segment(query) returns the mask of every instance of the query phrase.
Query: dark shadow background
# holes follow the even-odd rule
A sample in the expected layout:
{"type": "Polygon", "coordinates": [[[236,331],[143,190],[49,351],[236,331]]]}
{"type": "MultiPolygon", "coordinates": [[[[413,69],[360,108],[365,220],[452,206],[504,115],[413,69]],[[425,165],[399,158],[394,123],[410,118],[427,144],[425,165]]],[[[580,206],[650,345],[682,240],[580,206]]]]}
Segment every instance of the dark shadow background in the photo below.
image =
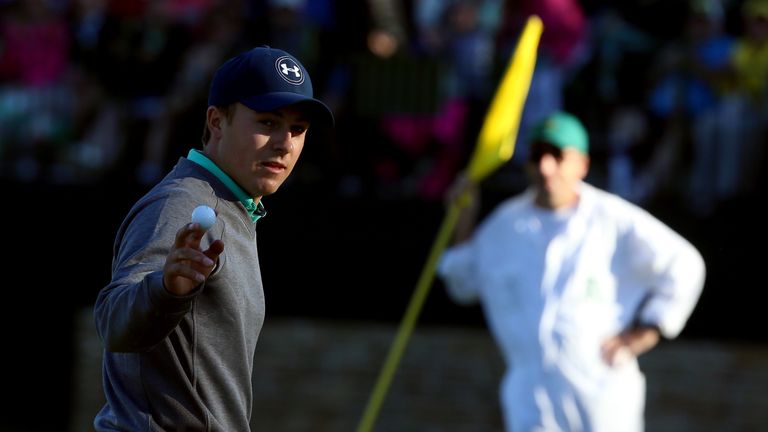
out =
{"type": "MultiPolygon", "coordinates": [[[[113,236],[129,207],[149,188],[133,180],[133,168],[139,157],[131,143],[117,170],[92,183],[64,185],[43,181],[22,182],[5,178],[0,184],[4,200],[1,222],[5,230],[2,328],[4,334],[2,380],[5,390],[0,430],[49,431],[63,429],[69,414],[73,344],[73,320],[76,310],[92,305],[100,288],[109,281],[113,236]]],[[[264,199],[270,213],[259,225],[258,237],[267,304],[267,318],[289,316],[338,319],[355,326],[365,322],[400,322],[444,216],[444,208],[440,200],[362,194],[354,196],[339,194],[337,180],[351,168],[329,154],[363,151],[375,135],[364,120],[343,118],[332,147],[311,139],[304,157],[314,181],[289,181],[278,194],[264,199]]],[[[648,209],[692,241],[704,256],[709,270],[703,294],[681,338],[768,343],[765,330],[766,246],[765,174],[756,192],[721,203],[709,218],[692,218],[677,198],[662,196],[648,205],[648,209]]],[[[420,323],[484,325],[479,307],[460,307],[450,302],[437,279],[420,316],[420,323]]],[[[178,126],[171,161],[196,144],[202,119],[199,108],[187,114],[195,122],[178,126]]],[[[663,34],[673,28],[673,15],[659,15],[660,1],[651,11],[642,6],[628,6],[628,15],[663,34]]],[[[484,211],[488,210],[511,191],[485,190],[484,211]]],[[[355,11],[341,11],[343,22],[355,22],[355,11]]],[[[629,60],[627,67],[636,69],[647,58],[629,60]]],[[[585,95],[579,87],[571,89],[577,100],[585,95]]],[[[574,108],[588,104],[588,100],[570,102],[574,108]]],[[[604,2],[583,2],[594,9],[604,2]]]]}

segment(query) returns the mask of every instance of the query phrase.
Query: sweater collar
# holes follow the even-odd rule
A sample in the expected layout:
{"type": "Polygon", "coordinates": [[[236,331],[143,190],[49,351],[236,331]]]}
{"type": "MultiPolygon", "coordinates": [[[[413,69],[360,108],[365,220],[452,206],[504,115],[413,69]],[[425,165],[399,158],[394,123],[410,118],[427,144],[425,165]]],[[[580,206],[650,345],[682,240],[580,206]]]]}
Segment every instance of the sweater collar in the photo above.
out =
{"type": "Polygon", "coordinates": [[[228,175],[222,170],[200,150],[191,149],[188,154],[187,158],[201,166],[210,172],[226,186],[238,199],[244,206],[248,213],[253,223],[256,223],[258,220],[266,215],[266,210],[261,201],[257,203],[228,175]]]}

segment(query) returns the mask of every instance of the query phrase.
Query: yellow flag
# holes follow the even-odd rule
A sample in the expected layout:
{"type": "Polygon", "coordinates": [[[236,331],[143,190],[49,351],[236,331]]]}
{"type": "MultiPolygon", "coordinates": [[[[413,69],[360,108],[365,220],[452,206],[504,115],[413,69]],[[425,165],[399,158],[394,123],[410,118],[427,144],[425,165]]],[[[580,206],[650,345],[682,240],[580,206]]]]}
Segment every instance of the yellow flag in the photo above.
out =
{"type": "MultiPolygon", "coordinates": [[[[470,180],[479,181],[511,158],[523,106],[527,95],[535,64],[538,44],[543,28],[541,20],[536,16],[531,16],[528,20],[519,40],[516,50],[488,111],[480,134],[475,152],[468,169],[470,180]]],[[[439,258],[446,247],[460,214],[462,204],[457,201],[451,203],[438,232],[425,265],[399,327],[394,341],[385,360],[356,431],[361,432],[368,432],[372,430],[391,383],[432,283],[439,258]]]]}
{"type": "Polygon", "coordinates": [[[510,159],[513,153],[523,107],[527,96],[536,62],[538,46],[543,29],[542,20],[534,15],[529,17],[519,39],[514,53],[492,100],[480,131],[473,155],[468,167],[468,177],[475,182],[479,182],[510,159]]]}

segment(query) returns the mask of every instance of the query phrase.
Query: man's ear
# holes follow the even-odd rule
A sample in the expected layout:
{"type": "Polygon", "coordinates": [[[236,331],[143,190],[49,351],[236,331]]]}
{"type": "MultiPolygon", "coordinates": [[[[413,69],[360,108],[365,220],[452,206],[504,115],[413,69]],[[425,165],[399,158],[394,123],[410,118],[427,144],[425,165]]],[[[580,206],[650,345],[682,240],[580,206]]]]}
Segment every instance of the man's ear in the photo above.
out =
{"type": "Polygon", "coordinates": [[[585,155],[584,158],[585,158],[584,163],[583,173],[582,176],[582,180],[586,177],[589,171],[591,158],[587,155],[585,155]]]}
{"type": "Polygon", "coordinates": [[[206,123],[212,139],[217,140],[221,138],[222,133],[221,128],[223,123],[225,119],[224,114],[221,110],[214,106],[208,106],[206,114],[206,123]]]}

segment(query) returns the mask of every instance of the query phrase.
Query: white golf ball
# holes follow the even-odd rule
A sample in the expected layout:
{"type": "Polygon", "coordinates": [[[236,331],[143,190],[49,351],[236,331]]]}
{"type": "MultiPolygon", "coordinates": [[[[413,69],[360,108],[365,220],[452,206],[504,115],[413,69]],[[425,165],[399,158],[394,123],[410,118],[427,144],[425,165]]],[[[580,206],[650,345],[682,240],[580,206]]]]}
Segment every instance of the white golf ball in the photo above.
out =
{"type": "Polygon", "coordinates": [[[214,210],[210,207],[205,205],[200,205],[193,210],[192,215],[192,222],[200,225],[203,230],[208,230],[215,224],[216,220],[216,214],[214,210]]]}

